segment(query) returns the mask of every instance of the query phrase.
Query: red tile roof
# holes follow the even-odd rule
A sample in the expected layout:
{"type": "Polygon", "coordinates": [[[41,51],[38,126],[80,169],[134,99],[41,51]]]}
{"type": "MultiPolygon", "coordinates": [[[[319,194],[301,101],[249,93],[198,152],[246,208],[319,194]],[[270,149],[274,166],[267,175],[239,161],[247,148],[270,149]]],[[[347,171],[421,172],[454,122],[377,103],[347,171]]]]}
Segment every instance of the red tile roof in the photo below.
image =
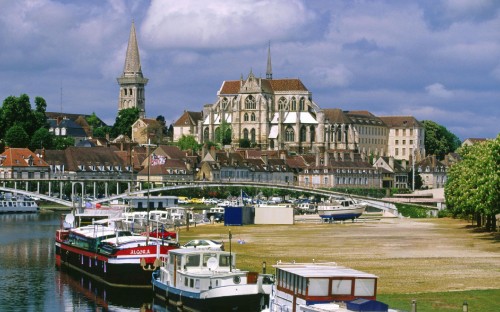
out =
{"type": "Polygon", "coordinates": [[[5,167],[48,167],[49,165],[43,160],[34,153],[27,148],[7,148],[0,156],[0,166],[5,167]],[[33,161],[32,165],[29,164],[28,159],[31,157],[33,161]]]}

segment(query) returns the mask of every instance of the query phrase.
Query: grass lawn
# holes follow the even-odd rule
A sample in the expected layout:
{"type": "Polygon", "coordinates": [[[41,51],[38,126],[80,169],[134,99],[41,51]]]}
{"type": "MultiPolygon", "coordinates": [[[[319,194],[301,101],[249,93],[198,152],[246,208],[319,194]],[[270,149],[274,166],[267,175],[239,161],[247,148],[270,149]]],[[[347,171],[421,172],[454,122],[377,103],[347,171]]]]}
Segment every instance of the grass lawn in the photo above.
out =
{"type": "Polygon", "coordinates": [[[378,286],[378,299],[388,304],[392,308],[410,311],[412,300],[416,299],[418,311],[462,311],[462,303],[467,300],[470,311],[500,311],[500,247],[498,235],[476,231],[464,221],[449,219],[381,219],[364,222],[328,224],[312,222],[298,222],[293,225],[250,225],[226,227],[222,224],[191,226],[189,230],[182,228],[180,234],[180,242],[184,243],[195,238],[207,238],[225,241],[226,250],[229,250],[228,231],[232,232],[231,250],[237,254],[237,268],[261,272],[262,262],[266,261],[268,272],[272,271],[272,264],[280,260],[302,262],[323,261],[333,261],[340,265],[375,274],[379,277],[378,286]]]}

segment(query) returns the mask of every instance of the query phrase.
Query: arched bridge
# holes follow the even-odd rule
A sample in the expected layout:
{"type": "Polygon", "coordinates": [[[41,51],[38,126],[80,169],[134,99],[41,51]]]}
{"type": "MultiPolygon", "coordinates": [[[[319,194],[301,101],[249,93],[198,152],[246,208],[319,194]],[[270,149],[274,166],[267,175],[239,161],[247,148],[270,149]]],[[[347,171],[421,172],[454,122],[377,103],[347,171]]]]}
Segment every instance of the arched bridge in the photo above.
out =
{"type": "MultiPolygon", "coordinates": [[[[389,212],[397,216],[398,214],[396,206],[392,203],[359,196],[355,196],[343,193],[331,191],[323,189],[285,184],[268,183],[258,182],[221,182],[198,181],[194,182],[179,182],[174,185],[170,185],[148,189],[144,189],[132,192],[127,192],[101,199],[91,201],[92,204],[103,203],[121,199],[132,196],[137,196],[156,193],[164,191],[210,187],[245,187],[260,188],[283,189],[317,195],[326,197],[335,196],[350,196],[356,199],[368,202],[369,206],[389,212]]],[[[48,201],[54,202],[69,207],[73,207],[73,202],[28,191],[4,187],[0,187],[1,191],[16,193],[39,198],[48,201]]]]}

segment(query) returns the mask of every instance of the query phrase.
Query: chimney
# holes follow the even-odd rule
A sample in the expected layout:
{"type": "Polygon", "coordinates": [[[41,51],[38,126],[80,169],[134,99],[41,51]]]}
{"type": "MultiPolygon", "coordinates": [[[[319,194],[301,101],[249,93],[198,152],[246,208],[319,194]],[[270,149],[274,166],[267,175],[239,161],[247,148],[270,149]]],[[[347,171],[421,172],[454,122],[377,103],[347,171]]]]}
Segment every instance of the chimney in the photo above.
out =
{"type": "Polygon", "coordinates": [[[327,168],[329,165],[329,153],[326,149],[324,156],[324,164],[327,168]]]}
{"type": "Polygon", "coordinates": [[[344,152],[339,152],[339,154],[341,161],[344,161],[344,152]]]}
{"type": "Polygon", "coordinates": [[[287,154],[286,150],[282,150],[280,153],[280,157],[282,160],[286,160],[287,156],[287,154]]]}
{"type": "Polygon", "coordinates": [[[191,171],[191,165],[190,161],[186,161],[185,163],[186,167],[186,169],[188,172],[191,171]]]}
{"type": "Polygon", "coordinates": [[[407,163],[405,159],[403,159],[402,162],[402,166],[405,170],[407,167],[407,163]]]}
{"type": "Polygon", "coordinates": [[[209,152],[214,160],[216,159],[216,155],[215,146],[211,146],[211,147],[209,152]]]}
{"type": "Polygon", "coordinates": [[[354,161],[355,159],[354,158],[354,152],[352,151],[350,151],[350,157],[351,161],[355,162],[354,161]]]}
{"type": "Polygon", "coordinates": [[[315,162],[315,166],[318,167],[320,166],[320,154],[318,151],[316,154],[315,162]]]}
{"type": "Polygon", "coordinates": [[[337,161],[338,161],[338,154],[336,151],[332,154],[334,155],[334,160],[337,161]]]}
{"type": "Polygon", "coordinates": [[[394,158],[395,157],[391,156],[389,158],[389,165],[391,169],[394,169],[394,158]]]}

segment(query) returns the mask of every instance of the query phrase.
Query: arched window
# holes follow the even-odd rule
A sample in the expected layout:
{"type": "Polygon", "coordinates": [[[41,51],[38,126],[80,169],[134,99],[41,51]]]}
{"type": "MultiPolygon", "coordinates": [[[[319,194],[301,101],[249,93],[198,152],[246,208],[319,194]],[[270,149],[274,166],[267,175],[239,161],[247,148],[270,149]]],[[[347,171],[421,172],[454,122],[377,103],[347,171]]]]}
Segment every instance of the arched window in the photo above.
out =
{"type": "Polygon", "coordinates": [[[251,116],[251,121],[256,121],[256,117],[255,113],[252,113],[251,116]]]}
{"type": "Polygon", "coordinates": [[[251,138],[250,136],[250,141],[252,142],[256,142],[256,132],[254,128],[252,128],[250,134],[251,138]]]}
{"type": "Polygon", "coordinates": [[[131,95],[132,97],[133,93],[133,89],[131,88],[129,88],[129,95],[131,95]]]}
{"type": "Polygon", "coordinates": [[[244,116],[244,121],[249,121],[249,118],[248,113],[245,113],[244,116]]]}
{"type": "Polygon", "coordinates": [[[291,111],[296,111],[297,109],[296,98],[294,97],[292,97],[291,102],[291,111]]]}
{"type": "Polygon", "coordinates": [[[285,134],[285,141],[288,142],[293,142],[294,140],[294,129],[292,127],[288,126],[286,129],[285,134]]]}
{"type": "Polygon", "coordinates": [[[302,97],[300,100],[299,106],[299,110],[302,111],[306,110],[305,109],[305,99],[302,97]]]}
{"type": "Polygon", "coordinates": [[[204,129],[204,135],[203,133],[204,141],[208,141],[209,139],[209,129],[208,127],[204,129]]]}
{"type": "Polygon", "coordinates": [[[123,90],[124,96],[127,96],[127,90],[125,87],[123,90]]]}
{"type": "Polygon", "coordinates": [[[310,140],[311,144],[313,142],[315,142],[315,130],[314,126],[310,126],[310,140]]]}
{"type": "Polygon", "coordinates": [[[227,110],[228,106],[228,99],[224,97],[224,99],[223,97],[221,104],[222,102],[222,108],[223,110],[227,110]]]}
{"type": "Polygon", "coordinates": [[[287,102],[286,98],[282,97],[281,97],[278,102],[278,110],[281,110],[286,109],[287,102]]]}
{"type": "Polygon", "coordinates": [[[300,129],[300,142],[305,142],[306,140],[306,127],[304,126],[303,125],[300,129]]]}
{"type": "Polygon", "coordinates": [[[248,109],[256,109],[256,103],[255,98],[251,95],[249,95],[245,100],[245,108],[248,109]]]}
{"type": "Polygon", "coordinates": [[[249,133],[248,129],[244,129],[243,132],[243,138],[246,140],[250,139],[249,138],[249,133]]]}

